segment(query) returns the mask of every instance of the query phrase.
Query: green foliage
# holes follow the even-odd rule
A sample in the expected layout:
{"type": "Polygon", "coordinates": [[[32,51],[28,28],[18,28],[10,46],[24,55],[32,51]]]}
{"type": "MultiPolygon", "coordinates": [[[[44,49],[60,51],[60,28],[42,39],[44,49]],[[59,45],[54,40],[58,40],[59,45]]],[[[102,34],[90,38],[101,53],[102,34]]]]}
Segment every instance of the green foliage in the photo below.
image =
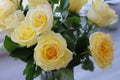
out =
{"type": "Polygon", "coordinates": [[[57,20],[54,20],[54,25],[52,29],[54,31],[57,33],[61,33],[67,30],[67,27],[62,23],[61,22],[59,19],[60,18],[54,18],[57,20]]]}
{"type": "Polygon", "coordinates": [[[22,10],[23,10],[23,4],[22,6],[23,0],[20,0],[20,2],[19,9],[22,10]]]}
{"type": "Polygon", "coordinates": [[[76,66],[79,66],[77,65],[81,64],[80,57],[81,59],[81,55],[76,55],[78,56],[73,55],[73,59],[71,61],[68,65],[67,68],[72,69],[76,66]]]}
{"type": "Polygon", "coordinates": [[[41,74],[42,70],[40,67],[36,66],[35,62],[33,61],[35,60],[30,60],[27,64],[25,70],[24,71],[24,75],[26,75],[26,80],[32,80],[37,77],[41,74]]]}
{"type": "Polygon", "coordinates": [[[33,59],[34,50],[34,46],[28,48],[26,47],[20,47],[11,52],[10,56],[15,57],[13,58],[18,58],[25,62],[29,61],[29,60],[33,59]]]}
{"type": "Polygon", "coordinates": [[[18,58],[25,62],[29,61],[29,60],[33,59],[34,49],[35,46],[29,47],[30,48],[24,47],[20,47],[20,45],[14,42],[8,37],[6,35],[4,42],[4,47],[10,52],[10,56],[15,57],[13,58],[18,58]]]}
{"type": "Polygon", "coordinates": [[[69,6],[69,0],[61,0],[60,3],[60,7],[62,11],[63,12],[67,10],[69,6]]]}
{"type": "Polygon", "coordinates": [[[65,22],[65,25],[71,27],[73,27],[75,23],[76,24],[80,24],[80,17],[74,16],[72,17],[68,17],[65,22]]]}
{"type": "Polygon", "coordinates": [[[72,51],[74,51],[75,45],[74,41],[75,43],[75,37],[72,31],[65,31],[61,33],[64,38],[66,39],[68,46],[67,47],[72,51]]]}
{"type": "Polygon", "coordinates": [[[33,59],[34,49],[35,46],[29,47],[30,48],[25,47],[21,47],[16,43],[13,42],[10,38],[6,36],[4,41],[4,45],[6,49],[10,52],[10,56],[15,57],[13,58],[18,58],[27,63],[26,67],[24,71],[24,75],[26,75],[26,80],[32,80],[36,77],[40,75],[42,70],[40,67],[36,66],[36,65],[33,59]]]}
{"type": "Polygon", "coordinates": [[[55,9],[55,12],[60,12],[61,10],[61,8],[57,6],[55,9]]]}
{"type": "Polygon", "coordinates": [[[73,67],[76,66],[80,64],[82,65],[82,69],[92,71],[94,71],[94,65],[92,61],[90,60],[89,55],[90,57],[90,53],[91,52],[87,51],[85,52],[84,52],[80,54],[78,54],[78,55],[73,57],[72,61],[68,64],[67,68],[71,69],[75,68],[73,67]]]}
{"type": "Polygon", "coordinates": [[[76,54],[79,54],[86,51],[87,49],[88,51],[89,41],[89,40],[86,34],[83,34],[82,36],[78,38],[75,49],[76,54]]]}
{"type": "Polygon", "coordinates": [[[94,69],[93,62],[89,59],[91,58],[87,57],[86,58],[82,63],[82,68],[85,70],[94,71],[94,69]]]}
{"type": "Polygon", "coordinates": [[[83,66],[83,69],[92,71],[94,68],[92,62],[88,57],[90,56],[90,52],[88,48],[89,44],[89,40],[87,35],[85,32],[83,35],[77,38],[77,41],[75,45],[75,51],[74,49],[75,52],[73,56],[73,57],[72,61],[68,64],[68,68],[73,69],[75,65],[76,66],[80,64],[84,65],[83,66]],[[89,63],[87,66],[86,63],[89,63]]]}
{"type": "Polygon", "coordinates": [[[5,36],[4,45],[4,46],[7,50],[7,51],[11,52],[15,50],[15,49],[19,47],[19,44],[18,44],[14,42],[7,36],[5,36]]]}

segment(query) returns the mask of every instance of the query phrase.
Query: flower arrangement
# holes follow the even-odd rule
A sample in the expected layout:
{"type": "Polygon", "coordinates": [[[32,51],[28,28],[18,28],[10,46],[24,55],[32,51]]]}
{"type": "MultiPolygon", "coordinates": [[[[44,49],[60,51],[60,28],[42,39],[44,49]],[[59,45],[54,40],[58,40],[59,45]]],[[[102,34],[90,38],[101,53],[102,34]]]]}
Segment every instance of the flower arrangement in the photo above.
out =
{"type": "Polygon", "coordinates": [[[108,26],[116,22],[118,17],[114,10],[110,8],[108,4],[101,0],[93,0],[91,5],[88,10],[85,16],[81,16],[79,11],[81,10],[84,5],[89,1],[87,0],[28,0],[29,2],[24,9],[22,4],[23,0],[1,0],[0,11],[0,27],[5,33],[6,31],[6,36],[4,40],[4,46],[9,52],[11,57],[17,58],[25,62],[26,62],[26,67],[24,71],[24,75],[26,76],[26,80],[32,80],[40,75],[41,75],[41,80],[74,80],[74,78],[73,74],[74,70],[73,70],[75,66],[80,65],[82,66],[82,69],[92,71],[94,70],[94,65],[91,59],[92,58],[101,69],[105,69],[111,66],[112,62],[114,58],[114,49],[112,40],[110,36],[110,34],[97,31],[97,28],[102,27],[108,26]]]}

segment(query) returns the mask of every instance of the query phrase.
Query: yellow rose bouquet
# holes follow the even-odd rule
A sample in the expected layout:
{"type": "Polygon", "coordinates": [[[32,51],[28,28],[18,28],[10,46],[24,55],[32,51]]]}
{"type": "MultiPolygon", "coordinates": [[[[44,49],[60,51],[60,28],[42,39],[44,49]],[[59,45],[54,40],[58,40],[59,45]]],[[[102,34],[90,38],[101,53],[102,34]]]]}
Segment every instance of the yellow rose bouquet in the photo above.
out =
{"type": "Polygon", "coordinates": [[[24,74],[26,78],[26,80],[32,80],[40,75],[41,79],[42,80],[74,80],[74,67],[80,65],[81,65],[82,69],[92,71],[94,70],[94,65],[92,60],[90,59],[92,58],[100,68],[105,69],[111,66],[112,62],[114,58],[114,49],[112,40],[110,34],[101,32],[100,31],[96,32],[95,33],[96,28],[108,26],[116,22],[118,17],[114,10],[110,8],[108,4],[101,0],[92,0],[92,2],[90,6],[87,11],[85,16],[81,16],[80,13],[81,9],[87,4],[89,0],[28,0],[28,3],[24,9],[23,4],[23,0],[0,0],[0,29],[2,29],[5,33],[6,31],[6,36],[4,40],[4,46],[8,52],[9,52],[11,57],[17,58],[25,62],[26,62],[26,66],[24,70],[24,74]]]}

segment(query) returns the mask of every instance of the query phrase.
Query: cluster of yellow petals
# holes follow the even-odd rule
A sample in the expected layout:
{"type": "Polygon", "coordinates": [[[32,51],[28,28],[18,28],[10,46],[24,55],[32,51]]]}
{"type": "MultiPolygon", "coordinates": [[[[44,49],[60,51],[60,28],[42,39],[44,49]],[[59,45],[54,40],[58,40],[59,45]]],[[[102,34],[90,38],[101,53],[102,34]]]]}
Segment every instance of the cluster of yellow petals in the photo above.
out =
{"type": "Polygon", "coordinates": [[[68,49],[67,48],[67,44],[65,40],[59,33],[55,33],[50,31],[51,32],[46,33],[46,34],[41,36],[39,39],[39,41],[34,51],[35,51],[34,55],[34,59],[35,59],[37,65],[41,67],[43,70],[48,71],[53,70],[57,70],[61,68],[65,68],[67,65],[72,59],[72,52],[68,49]]]}
{"type": "Polygon", "coordinates": [[[118,17],[113,9],[110,8],[108,4],[107,4],[101,0],[94,0],[93,3],[92,7],[89,9],[87,15],[88,19],[92,21],[98,25],[98,26],[102,27],[107,26],[114,23],[118,20],[118,17]]]}
{"type": "Polygon", "coordinates": [[[113,52],[114,54],[114,48],[112,40],[109,34],[106,34],[102,32],[97,32],[93,33],[90,37],[89,42],[90,40],[90,50],[93,57],[95,61],[98,65],[100,68],[105,69],[111,66],[112,62],[114,58],[113,52]]]}

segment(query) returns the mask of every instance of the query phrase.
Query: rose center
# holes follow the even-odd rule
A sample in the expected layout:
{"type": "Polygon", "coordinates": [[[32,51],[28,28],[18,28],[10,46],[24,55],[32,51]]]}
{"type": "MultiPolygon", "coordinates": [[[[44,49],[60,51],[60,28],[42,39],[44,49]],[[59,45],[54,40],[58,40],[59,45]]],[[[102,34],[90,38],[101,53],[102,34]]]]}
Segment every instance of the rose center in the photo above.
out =
{"type": "Polygon", "coordinates": [[[56,58],[57,54],[57,52],[55,48],[53,47],[51,47],[47,49],[46,55],[49,61],[50,60],[56,58]]]}
{"type": "Polygon", "coordinates": [[[108,47],[107,43],[103,42],[101,45],[101,51],[105,54],[106,52],[107,54],[109,50],[108,47]]]}
{"type": "Polygon", "coordinates": [[[46,15],[47,14],[41,13],[42,14],[38,15],[34,18],[33,25],[37,28],[43,25],[43,27],[46,23],[48,19],[46,15]]]}
{"type": "Polygon", "coordinates": [[[22,33],[19,38],[21,40],[26,40],[31,38],[35,32],[31,27],[26,27],[22,33]]]}

